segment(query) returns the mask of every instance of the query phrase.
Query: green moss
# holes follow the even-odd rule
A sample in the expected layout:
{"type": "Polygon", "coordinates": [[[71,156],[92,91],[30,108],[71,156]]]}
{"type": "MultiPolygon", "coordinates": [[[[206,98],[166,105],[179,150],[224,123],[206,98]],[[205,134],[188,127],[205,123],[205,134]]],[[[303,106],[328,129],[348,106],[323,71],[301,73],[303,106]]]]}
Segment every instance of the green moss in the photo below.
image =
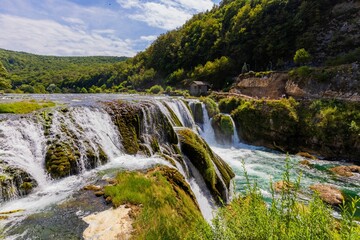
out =
{"type": "Polygon", "coordinates": [[[203,124],[204,122],[203,116],[203,112],[202,103],[200,102],[196,102],[191,105],[191,112],[196,123],[198,123],[203,124]]]}
{"type": "Polygon", "coordinates": [[[243,104],[245,100],[239,98],[233,97],[229,97],[231,98],[224,98],[219,101],[219,105],[218,106],[221,112],[223,113],[227,113],[229,114],[238,107],[242,104],[243,104]]]}
{"type": "Polygon", "coordinates": [[[50,107],[54,107],[56,103],[51,102],[39,101],[41,102],[29,101],[22,101],[20,102],[16,102],[0,103],[0,113],[5,113],[24,114],[29,113],[40,109],[50,107]]]}
{"type": "Polygon", "coordinates": [[[160,147],[158,142],[156,138],[154,136],[151,140],[150,145],[151,143],[151,147],[153,151],[154,152],[160,152],[160,147]]]}
{"type": "Polygon", "coordinates": [[[220,112],[218,107],[215,101],[208,97],[201,97],[200,100],[201,101],[205,104],[206,109],[210,118],[214,116],[220,112]]]}
{"type": "Polygon", "coordinates": [[[238,131],[242,139],[252,144],[263,145],[273,148],[278,148],[275,146],[290,146],[297,141],[296,137],[299,118],[296,110],[297,102],[292,99],[282,99],[280,100],[272,100],[268,101],[262,100],[256,100],[246,101],[242,104],[231,114],[238,127],[238,131]]]}
{"type": "Polygon", "coordinates": [[[203,177],[208,187],[215,198],[217,200],[221,199],[226,202],[226,193],[227,189],[230,185],[230,181],[235,176],[231,169],[219,156],[215,155],[205,141],[200,138],[199,136],[189,129],[182,129],[178,131],[179,137],[180,135],[181,150],[189,159],[199,171],[203,177]],[[224,179],[225,186],[223,185],[221,180],[217,174],[215,167],[220,171],[223,181],[224,179]]]}
{"type": "Polygon", "coordinates": [[[181,122],[177,116],[171,108],[164,102],[165,103],[163,103],[165,107],[166,107],[169,112],[171,116],[172,121],[174,122],[175,126],[179,127],[183,127],[182,123],[181,122]]]}
{"type": "Polygon", "coordinates": [[[203,220],[200,212],[190,188],[181,174],[174,169],[163,167],[154,169],[145,174],[130,172],[120,172],[117,177],[118,184],[114,186],[109,186],[105,187],[105,195],[111,197],[114,206],[118,206],[128,203],[137,205],[141,205],[140,212],[135,215],[134,230],[133,239],[184,239],[193,230],[195,230],[195,223],[203,220]]]}
{"type": "Polygon", "coordinates": [[[234,133],[234,128],[231,116],[222,114],[216,114],[212,119],[212,123],[211,121],[212,127],[213,127],[217,142],[221,144],[228,144],[232,142],[232,140],[234,133]]]}
{"type": "Polygon", "coordinates": [[[258,100],[244,101],[236,110],[232,112],[232,116],[238,127],[238,131],[242,139],[252,144],[260,145],[291,152],[295,152],[306,151],[315,154],[321,155],[329,159],[349,159],[353,161],[359,161],[356,155],[360,150],[360,138],[359,134],[360,118],[360,103],[335,100],[318,100],[297,102],[291,98],[290,99],[274,100],[258,100]]]}
{"type": "Polygon", "coordinates": [[[64,143],[60,144],[54,144],[49,147],[46,153],[45,159],[45,163],[47,171],[48,171],[53,178],[59,178],[67,176],[71,174],[76,173],[77,169],[77,159],[72,150],[70,146],[64,143]]]}
{"type": "Polygon", "coordinates": [[[25,182],[20,185],[20,189],[23,189],[26,193],[30,192],[33,188],[33,184],[30,182],[25,182]]]}

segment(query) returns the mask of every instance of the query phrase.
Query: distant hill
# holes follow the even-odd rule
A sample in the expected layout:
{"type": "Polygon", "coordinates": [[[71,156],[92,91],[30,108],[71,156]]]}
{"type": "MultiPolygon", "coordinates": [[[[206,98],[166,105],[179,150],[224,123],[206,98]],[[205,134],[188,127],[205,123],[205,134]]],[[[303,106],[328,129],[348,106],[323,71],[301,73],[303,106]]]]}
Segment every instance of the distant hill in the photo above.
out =
{"type": "MultiPolygon", "coordinates": [[[[44,56],[0,49],[0,63],[7,73],[5,78],[11,82],[12,88],[14,90],[33,93],[58,92],[74,92],[78,88],[85,86],[91,87],[93,85],[100,86],[104,84],[106,85],[106,81],[110,78],[114,64],[121,62],[127,59],[126,57],[113,57],[101,56],[79,57],[68,57],[44,56]]],[[[112,87],[110,85],[106,87],[112,87]]]]}

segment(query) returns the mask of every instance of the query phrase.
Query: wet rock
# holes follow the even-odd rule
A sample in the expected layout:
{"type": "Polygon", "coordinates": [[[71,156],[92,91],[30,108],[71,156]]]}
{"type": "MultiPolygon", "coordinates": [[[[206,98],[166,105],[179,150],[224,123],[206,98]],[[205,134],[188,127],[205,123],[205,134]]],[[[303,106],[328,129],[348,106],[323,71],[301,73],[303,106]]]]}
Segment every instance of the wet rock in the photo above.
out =
{"type": "Polygon", "coordinates": [[[342,204],[343,200],[344,202],[344,197],[341,191],[339,190],[335,187],[330,185],[321,184],[318,184],[310,186],[310,189],[319,194],[320,199],[326,203],[327,203],[334,206],[342,204]]]}
{"type": "Polygon", "coordinates": [[[303,160],[299,162],[300,164],[308,167],[311,167],[313,165],[309,162],[311,161],[305,160],[303,160]]]}
{"type": "Polygon", "coordinates": [[[104,196],[105,192],[104,194],[104,191],[100,190],[102,191],[97,191],[93,194],[95,194],[95,196],[99,197],[104,196]]]}
{"type": "Polygon", "coordinates": [[[87,187],[86,185],[83,189],[85,190],[94,191],[99,191],[103,188],[101,186],[95,185],[89,185],[87,187]]]}
{"type": "Polygon", "coordinates": [[[13,166],[7,165],[9,164],[3,161],[0,161],[0,202],[7,201],[16,198],[20,196],[24,196],[31,193],[32,189],[36,187],[37,185],[36,181],[27,173],[23,170],[19,168],[13,166]]]}
{"type": "Polygon", "coordinates": [[[318,159],[314,156],[306,152],[300,152],[296,154],[296,155],[306,158],[313,160],[314,160],[318,159]]]}
{"type": "Polygon", "coordinates": [[[332,168],[331,167],[330,171],[338,175],[346,177],[351,177],[355,174],[353,173],[360,173],[360,166],[340,166],[332,168]]]}

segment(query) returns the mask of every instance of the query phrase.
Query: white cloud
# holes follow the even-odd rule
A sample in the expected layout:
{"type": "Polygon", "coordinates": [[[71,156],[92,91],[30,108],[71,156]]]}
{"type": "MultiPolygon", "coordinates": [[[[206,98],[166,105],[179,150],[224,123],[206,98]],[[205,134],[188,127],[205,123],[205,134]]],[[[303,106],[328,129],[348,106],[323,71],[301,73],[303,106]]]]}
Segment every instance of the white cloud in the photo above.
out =
{"type": "Polygon", "coordinates": [[[139,1],[141,0],[117,0],[117,3],[121,5],[124,8],[130,9],[134,9],[135,13],[129,14],[129,18],[147,23],[150,27],[155,27],[167,30],[170,30],[180,26],[186,22],[186,20],[190,19],[193,14],[202,11],[209,10],[214,5],[213,1],[209,0],[161,0],[157,1],[151,0],[139,1]]]}
{"type": "Polygon", "coordinates": [[[185,21],[191,17],[191,14],[174,7],[169,6],[157,3],[150,2],[143,5],[144,10],[136,14],[130,16],[130,18],[141,21],[146,22],[149,26],[156,27],[168,30],[170,30],[182,25],[185,21]]]}
{"type": "Polygon", "coordinates": [[[0,14],[0,24],[1,28],[0,45],[3,48],[15,50],[47,55],[60,55],[65,56],[76,55],[80,56],[93,55],[132,56],[136,54],[132,47],[132,42],[128,40],[124,40],[114,37],[105,37],[102,33],[111,34],[111,30],[107,29],[103,30],[95,30],[91,32],[87,32],[83,30],[63,25],[51,20],[37,20],[26,18],[0,14]]]}
{"type": "Polygon", "coordinates": [[[148,36],[142,36],[141,35],[140,40],[145,41],[153,41],[157,39],[157,36],[155,35],[150,35],[148,36]]]}

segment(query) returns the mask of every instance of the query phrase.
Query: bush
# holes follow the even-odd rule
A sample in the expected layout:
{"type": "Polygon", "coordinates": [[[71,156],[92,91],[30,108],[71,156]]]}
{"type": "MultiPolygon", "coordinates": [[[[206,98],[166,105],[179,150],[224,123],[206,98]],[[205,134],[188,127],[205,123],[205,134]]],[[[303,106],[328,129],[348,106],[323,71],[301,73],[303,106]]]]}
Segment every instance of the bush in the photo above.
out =
{"type": "Polygon", "coordinates": [[[152,86],[149,90],[150,93],[155,94],[159,94],[163,92],[164,92],[164,90],[162,86],[158,85],[153,85],[155,86],[152,86]]]}
{"type": "Polygon", "coordinates": [[[309,63],[311,61],[312,57],[304,48],[300,48],[302,49],[297,50],[294,57],[294,61],[296,64],[300,64],[301,65],[309,63]]]}

